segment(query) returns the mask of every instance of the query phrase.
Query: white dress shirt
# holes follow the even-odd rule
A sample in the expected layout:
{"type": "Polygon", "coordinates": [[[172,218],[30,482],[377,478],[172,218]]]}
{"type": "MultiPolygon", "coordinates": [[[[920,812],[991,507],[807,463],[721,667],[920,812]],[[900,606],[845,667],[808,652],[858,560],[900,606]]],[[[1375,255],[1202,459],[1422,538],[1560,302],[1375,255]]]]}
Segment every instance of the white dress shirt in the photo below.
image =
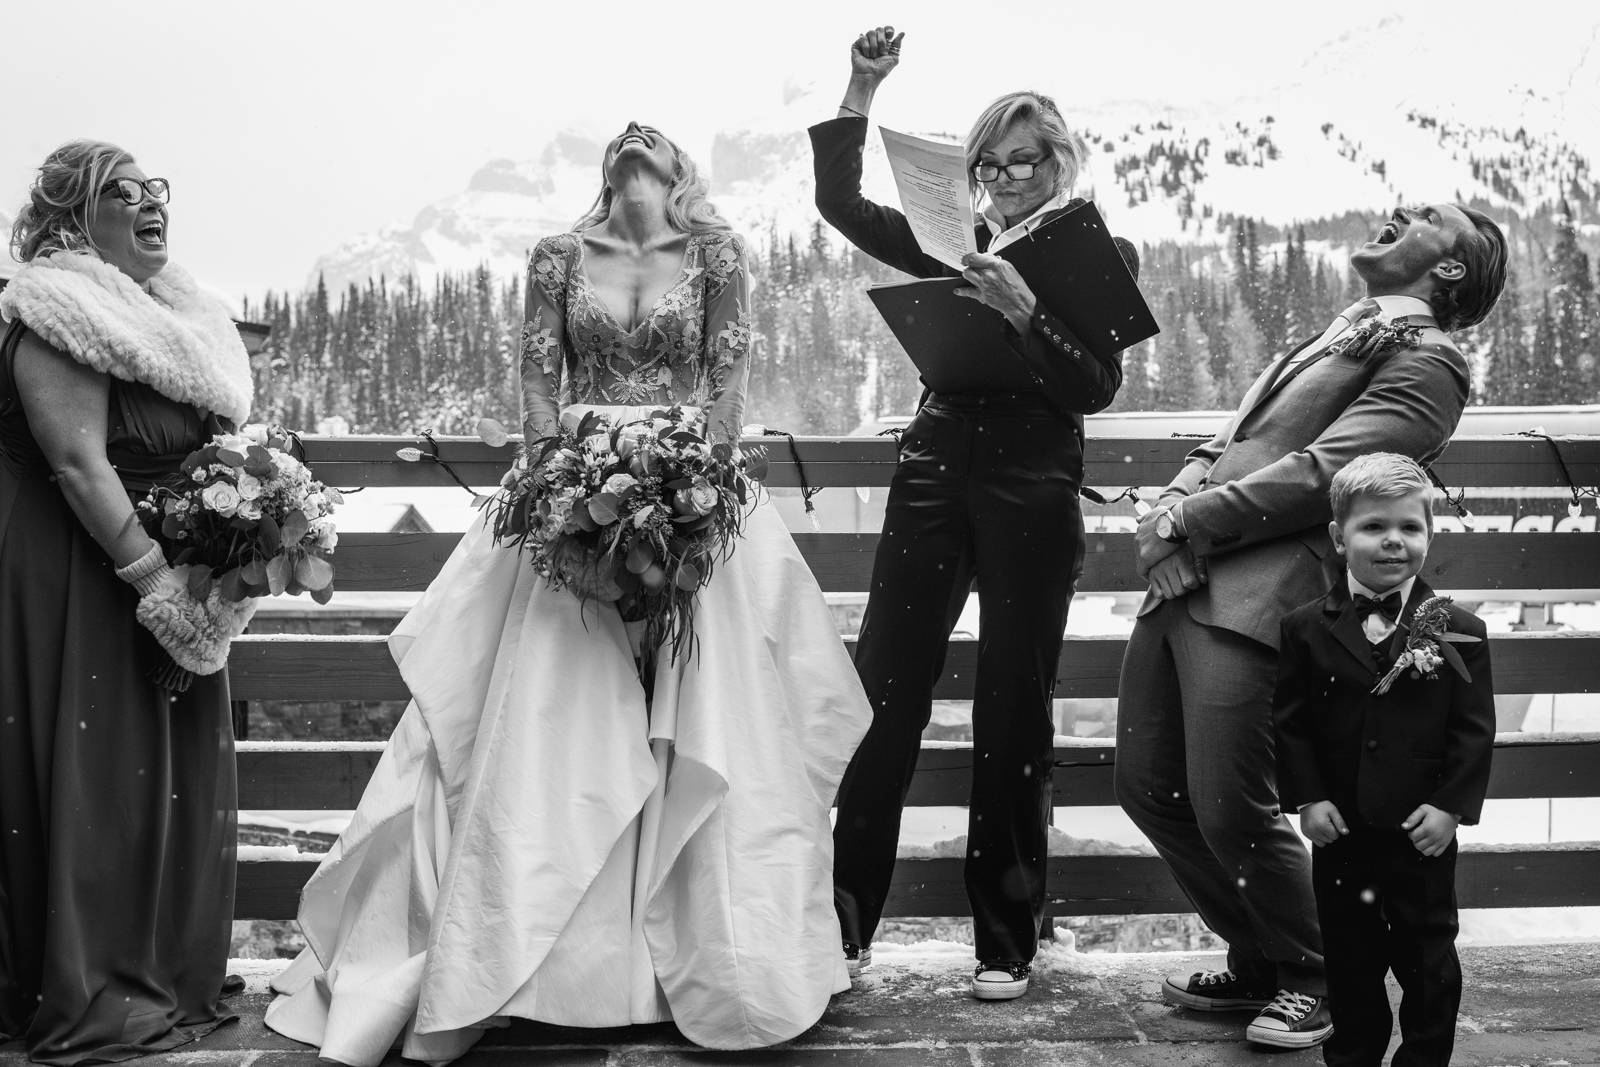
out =
{"type": "Polygon", "coordinates": [[[1063,207],[1074,198],[1070,190],[1064,190],[1048,200],[1025,219],[1009,227],[1005,225],[1004,219],[991,202],[986,204],[980,215],[992,235],[991,242],[985,252],[992,255],[1002,248],[1023,238],[1041,225],[1047,214],[1063,207]]]}

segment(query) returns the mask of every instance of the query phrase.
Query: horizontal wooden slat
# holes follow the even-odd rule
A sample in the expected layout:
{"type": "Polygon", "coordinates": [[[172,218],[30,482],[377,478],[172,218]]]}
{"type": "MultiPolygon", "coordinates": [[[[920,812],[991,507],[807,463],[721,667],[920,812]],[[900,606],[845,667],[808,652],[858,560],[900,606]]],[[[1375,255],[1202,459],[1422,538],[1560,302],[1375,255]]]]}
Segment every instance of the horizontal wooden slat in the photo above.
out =
{"type": "Polygon", "coordinates": [[[239,742],[236,747],[239,808],[246,811],[297,810],[349,811],[355,808],[387,744],[380,742],[239,742]]]}
{"type": "MultiPolygon", "coordinates": [[[[246,635],[235,641],[228,662],[234,698],[304,701],[405,700],[409,696],[381,636],[246,635]]],[[[1491,641],[1496,689],[1500,694],[1600,692],[1600,633],[1552,631],[1493,635],[1491,641]]],[[[1057,696],[1063,698],[1116,696],[1125,640],[1119,637],[1068,637],[1058,667],[1057,696]]],[[[934,692],[937,699],[970,699],[977,656],[977,642],[960,640],[950,642],[945,673],[934,692]]],[[[854,641],[844,642],[853,651],[854,641]]]]}
{"type": "MultiPolygon", "coordinates": [[[[1439,589],[1471,588],[1475,590],[1600,589],[1600,533],[1448,534],[1435,538],[1422,577],[1439,589]]],[[[460,537],[454,533],[354,533],[341,534],[336,556],[336,591],[421,591],[435,577],[460,537]]],[[[854,592],[867,590],[878,534],[798,532],[792,535],[824,592],[854,592]]],[[[1077,587],[1080,592],[1135,591],[1144,589],[1134,570],[1133,534],[1092,533],[1087,536],[1084,573],[1077,587]]]]}
{"type": "MultiPolygon", "coordinates": [[[[238,744],[239,806],[246,810],[352,810],[356,805],[384,749],[384,742],[331,742],[309,743],[245,742],[238,744]]],[[[1503,736],[1497,741],[1489,790],[1491,799],[1586,797],[1600,795],[1600,735],[1565,735],[1503,736]]],[[[1055,807],[1115,806],[1112,784],[1116,750],[1112,742],[1083,739],[1057,744],[1052,782],[1055,807]]],[[[943,743],[923,747],[906,803],[912,806],[966,806],[970,780],[971,745],[943,743]]]]}
{"type": "MultiPolygon", "coordinates": [[[[766,447],[772,465],[768,485],[787,488],[800,484],[792,457],[797,450],[810,486],[886,486],[893,471],[896,444],[888,437],[850,438],[799,437],[793,450],[785,438],[745,438],[744,447],[766,447]]],[[[1548,442],[1524,437],[1461,437],[1453,439],[1434,469],[1448,486],[1505,487],[1562,486],[1566,484],[1548,442]]],[[[446,486],[455,484],[440,466],[431,462],[405,463],[396,460],[396,449],[422,443],[416,437],[364,436],[331,438],[305,437],[306,454],[321,479],[333,485],[446,486]]],[[[1198,440],[1191,438],[1096,438],[1091,422],[1085,451],[1086,483],[1098,486],[1158,486],[1168,484],[1198,440]]],[[[438,437],[439,454],[467,483],[484,487],[496,485],[512,457],[510,446],[495,450],[475,438],[438,437]]],[[[1580,485],[1600,485],[1600,439],[1589,437],[1560,438],[1563,459],[1580,485]]]]}
{"type": "MultiPolygon", "coordinates": [[[[1578,845],[1525,850],[1502,847],[1464,851],[1458,860],[1457,889],[1461,908],[1590,906],[1600,904],[1600,849],[1578,845]]],[[[1048,866],[1048,910],[1055,915],[1176,913],[1192,911],[1163,861],[1153,855],[1051,857],[1048,866]]],[[[959,858],[905,859],[898,861],[885,910],[887,916],[970,915],[959,858]]],[[[265,861],[239,863],[235,915],[239,919],[294,919],[300,890],[317,866],[312,861],[265,861]]]]}

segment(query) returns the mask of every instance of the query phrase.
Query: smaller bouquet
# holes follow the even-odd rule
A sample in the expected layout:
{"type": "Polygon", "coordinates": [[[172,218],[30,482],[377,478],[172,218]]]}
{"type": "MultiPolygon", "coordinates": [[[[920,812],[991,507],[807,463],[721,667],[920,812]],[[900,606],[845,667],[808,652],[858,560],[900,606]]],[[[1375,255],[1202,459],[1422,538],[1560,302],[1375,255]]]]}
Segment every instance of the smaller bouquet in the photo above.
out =
{"type": "MultiPolygon", "coordinates": [[[[314,479],[308,467],[291,452],[292,436],[279,428],[256,427],[246,434],[220,434],[185,459],[178,475],[153,487],[135,509],[148,534],[159,543],[192,602],[207,609],[198,615],[173,611],[170,604],[141,602],[140,619],[157,637],[179,667],[196,674],[212,674],[224,664],[230,640],[244,629],[253,610],[252,597],[308,592],[317,603],[327,603],[332,596],[333,568],[327,559],[338,543],[331,513],[344,500],[338,491],[314,479]]],[[[169,679],[187,687],[187,680],[169,673],[169,679]]]]}
{"type": "Polygon", "coordinates": [[[1477,643],[1478,637],[1449,630],[1449,607],[1453,601],[1449,596],[1433,596],[1419,604],[1413,614],[1405,640],[1404,648],[1389,671],[1377,682],[1371,692],[1375,695],[1385,695],[1404,671],[1411,670],[1418,676],[1434,679],[1439,666],[1447,663],[1468,683],[1471,677],[1459,653],[1451,647],[1451,643],[1477,643]]]}
{"type": "Polygon", "coordinates": [[[704,414],[675,407],[655,412],[647,419],[615,425],[591,411],[573,428],[529,443],[504,480],[491,508],[495,540],[527,549],[534,569],[557,588],[567,588],[584,601],[616,602],[624,619],[645,623],[644,648],[670,647],[674,659],[693,644],[695,594],[732,550],[767,469],[764,452],[738,453],[731,444],[708,441],[704,414]]]}

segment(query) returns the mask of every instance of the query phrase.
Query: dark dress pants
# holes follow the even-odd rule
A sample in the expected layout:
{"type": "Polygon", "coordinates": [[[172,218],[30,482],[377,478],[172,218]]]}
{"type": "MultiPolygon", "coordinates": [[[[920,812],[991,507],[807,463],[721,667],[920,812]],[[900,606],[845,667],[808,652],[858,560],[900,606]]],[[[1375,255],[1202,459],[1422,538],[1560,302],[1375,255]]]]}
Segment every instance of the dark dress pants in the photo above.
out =
{"type": "Polygon", "coordinates": [[[981,612],[973,706],[974,749],[965,880],[974,919],[977,958],[985,962],[1026,962],[1034,957],[1044,904],[1053,738],[1052,695],[1069,601],[1083,562],[1083,530],[1078,498],[1082,464],[1079,431],[1038,398],[936,398],[924,406],[903,435],[855,659],[875,716],[841,783],[835,834],[835,897],[845,941],[869,945],[881,916],[893,869],[902,811],[951,632],[975,578],[981,612]]]}
{"type": "Polygon", "coordinates": [[[1137,620],[1126,649],[1119,690],[1115,785],[1118,802],[1150,840],[1207,926],[1229,944],[1229,969],[1263,986],[1321,995],[1326,987],[1307,850],[1278,807],[1271,707],[1278,657],[1272,648],[1231,631],[1195,622],[1182,599],[1164,602],[1137,620]]]}
{"type": "Polygon", "coordinates": [[[1384,977],[1392,970],[1402,990],[1399,1014],[1401,1042],[1391,1061],[1394,1067],[1446,1067],[1450,1063],[1463,980],[1455,944],[1459,924],[1454,885],[1457,851],[1455,841],[1440,857],[1423,857],[1402,830],[1352,826],[1350,834],[1314,851],[1313,876],[1319,917],[1324,935],[1330,1003],[1335,1031],[1323,1049],[1329,1067],[1380,1067],[1394,1024],[1384,977]]]}

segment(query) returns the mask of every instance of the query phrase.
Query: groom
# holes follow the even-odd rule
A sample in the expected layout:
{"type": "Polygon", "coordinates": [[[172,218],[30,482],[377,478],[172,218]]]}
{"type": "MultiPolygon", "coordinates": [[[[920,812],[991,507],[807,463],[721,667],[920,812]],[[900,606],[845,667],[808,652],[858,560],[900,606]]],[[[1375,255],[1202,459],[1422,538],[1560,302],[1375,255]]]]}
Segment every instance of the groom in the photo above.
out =
{"type": "Polygon", "coordinates": [[[1397,209],[1376,236],[1350,257],[1369,294],[1321,333],[1274,361],[1251,387],[1223,434],[1196,449],[1136,531],[1137,569],[1150,588],[1127,646],[1120,684],[1116,789],[1118,801],[1156,848],[1206,924],[1229,944],[1227,970],[1169,977],[1162,986],[1166,999],[1200,1011],[1260,1010],[1245,1035],[1257,1043],[1291,1048],[1315,1046],[1331,1034],[1322,954],[1305,847],[1277,807],[1271,713],[1279,622],[1289,610],[1327,591],[1338,569],[1327,534],[1329,480],[1348,460],[1364,452],[1397,451],[1427,465],[1445,449],[1469,395],[1469,367],[1448,332],[1475,325],[1489,313],[1505,282],[1506,246],[1499,226],[1475,210],[1452,204],[1397,209]]]}

